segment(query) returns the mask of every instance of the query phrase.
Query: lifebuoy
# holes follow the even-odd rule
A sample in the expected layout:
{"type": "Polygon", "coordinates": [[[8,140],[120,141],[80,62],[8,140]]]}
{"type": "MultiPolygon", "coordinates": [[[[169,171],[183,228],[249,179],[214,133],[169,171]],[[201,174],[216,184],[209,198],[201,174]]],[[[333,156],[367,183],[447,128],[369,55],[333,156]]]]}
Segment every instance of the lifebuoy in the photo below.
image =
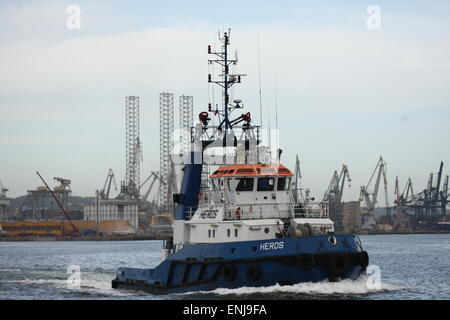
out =
{"type": "Polygon", "coordinates": [[[236,277],[236,268],[234,265],[230,264],[226,264],[223,268],[223,276],[225,280],[229,282],[233,281],[236,277]]]}
{"type": "Polygon", "coordinates": [[[262,273],[260,267],[256,265],[250,265],[246,270],[246,278],[250,281],[256,281],[260,278],[262,273]]]}
{"type": "Polygon", "coordinates": [[[330,254],[329,257],[329,269],[330,273],[334,276],[342,276],[347,270],[349,266],[349,260],[347,255],[341,254],[330,254]]]}
{"type": "Polygon", "coordinates": [[[305,253],[305,254],[298,255],[296,258],[296,262],[299,267],[304,270],[308,270],[312,268],[315,264],[314,258],[313,255],[305,253]]]}
{"type": "Polygon", "coordinates": [[[240,207],[236,207],[235,212],[235,216],[236,220],[240,220],[241,218],[241,209],[240,207]]]}

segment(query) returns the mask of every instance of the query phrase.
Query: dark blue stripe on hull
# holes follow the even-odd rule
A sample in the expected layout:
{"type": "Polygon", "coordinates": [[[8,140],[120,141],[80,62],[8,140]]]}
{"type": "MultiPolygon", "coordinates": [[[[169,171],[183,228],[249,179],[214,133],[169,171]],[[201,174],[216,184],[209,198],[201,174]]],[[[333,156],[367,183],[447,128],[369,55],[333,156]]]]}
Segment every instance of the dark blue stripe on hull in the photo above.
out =
{"type": "MultiPolygon", "coordinates": [[[[266,287],[278,284],[283,285],[291,285],[306,282],[318,282],[329,279],[336,280],[337,278],[331,277],[329,270],[323,267],[315,267],[309,270],[302,270],[295,266],[292,266],[273,261],[267,261],[256,263],[243,263],[233,264],[236,268],[236,275],[234,279],[226,279],[222,267],[215,280],[211,279],[201,279],[205,282],[191,282],[192,278],[188,278],[184,284],[162,286],[158,285],[143,283],[118,282],[112,287],[127,289],[140,290],[156,294],[176,293],[180,293],[200,291],[210,291],[219,288],[224,288],[233,289],[243,287],[266,287]],[[259,267],[261,271],[260,278],[251,281],[248,276],[248,266],[255,267],[259,267]]],[[[353,266],[346,270],[344,275],[340,276],[339,279],[356,279],[363,271],[362,266],[353,266]]],[[[214,274],[216,265],[211,265],[212,274],[214,274]]],[[[190,275],[195,275],[198,265],[192,269],[194,272],[190,275]]]]}
{"type": "Polygon", "coordinates": [[[355,236],[349,235],[336,236],[337,242],[334,246],[327,236],[316,236],[305,238],[285,238],[260,241],[253,241],[213,244],[194,244],[188,245],[164,261],[160,265],[153,269],[120,268],[117,277],[113,282],[113,287],[141,290],[156,293],[185,292],[203,290],[213,290],[217,288],[228,288],[268,286],[278,284],[293,284],[303,282],[315,282],[327,279],[346,278],[355,279],[363,272],[368,263],[368,256],[362,249],[359,239],[355,236]]]}

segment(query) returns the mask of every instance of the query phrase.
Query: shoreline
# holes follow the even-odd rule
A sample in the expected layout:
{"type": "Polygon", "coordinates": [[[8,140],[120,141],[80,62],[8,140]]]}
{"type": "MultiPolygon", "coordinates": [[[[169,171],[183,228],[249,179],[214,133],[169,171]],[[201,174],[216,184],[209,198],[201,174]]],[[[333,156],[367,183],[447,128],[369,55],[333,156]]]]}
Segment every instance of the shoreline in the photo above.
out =
{"type": "Polygon", "coordinates": [[[361,233],[357,233],[357,235],[400,235],[419,234],[450,234],[450,231],[407,231],[403,232],[397,231],[395,232],[373,232],[361,233]]]}
{"type": "Polygon", "coordinates": [[[36,242],[45,242],[68,241],[122,241],[157,240],[167,240],[167,238],[161,237],[156,237],[144,235],[124,235],[120,236],[116,235],[112,235],[110,236],[49,236],[45,236],[11,237],[0,237],[0,242],[27,242],[31,241],[36,242]]]}
{"type": "MultiPolygon", "coordinates": [[[[146,235],[109,235],[107,236],[40,236],[28,236],[16,237],[0,237],[0,242],[26,242],[30,241],[37,242],[45,242],[68,241],[131,241],[154,240],[169,240],[169,237],[158,237],[146,235]]],[[[399,235],[422,234],[450,234],[450,231],[442,231],[438,232],[434,231],[411,231],[407,232],[378,232],[358,233],[354,233],[359,236],[364,235],[399,235]]]]}

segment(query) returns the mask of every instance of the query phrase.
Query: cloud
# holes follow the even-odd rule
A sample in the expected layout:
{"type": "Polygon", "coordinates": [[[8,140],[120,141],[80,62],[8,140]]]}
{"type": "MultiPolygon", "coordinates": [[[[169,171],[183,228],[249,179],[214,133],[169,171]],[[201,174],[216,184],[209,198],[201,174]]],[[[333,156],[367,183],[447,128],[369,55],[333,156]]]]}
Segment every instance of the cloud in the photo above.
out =
{"type": "MultiPolygon", "coordinates": [[[[263,91],[266,98],[273,101],[274,82],[277,77],[280,103],[286,112],[297,114],[312,109],[319,112],[373,109],[412,108],[429,104],[438,106],[447,104],[450,98],[450,92],[445,89],[450,80],[450,45],[432,41],[416,43],[413,37],[398,39],[387,32],[378,34],[365,30],[361,31],[328,29],[314,30],[277,29],[260,32],[263,91]]],[[[47,46],[17,43],[0,45],[0,96],[2,101],[11,100],[16,101],[29,100],[50,102],[57,99],[109,101],[108,96],[118,98],[130,94],[149,92],[156,98],[158,92],[176,90],[183,92],[192,92],[206,105],[207,99],[203,98],[207,92],[206,77],[207,70],[205,48],[211,38],[212,32],[198,29],[165,28],[128,32],[114,35],[71,38],[47,46]]],[[[256,32],[248,29],[234,31],[233,42],[239,46],[240,71],[248,74],[244,85],[236,90],[248,104],[257,105],[257,89],[256,32]]]]}
{"type": "MultiPolygon", "coordinates": [[[[50,144],[58,145],[78,134],[100,145],[111,154],[124,158],[118,151],[125,148],[120,136],[124,130],[124,100],[127,95],[141,96],[141,124],[147,170],[158,166],[158,128],[159,92],[166,91],[194,96],[195,112],[203,111],[212,99],[207,83],[207,73],[212,72],[207,63],[206,45],[218,46],[216,29],[222,29],[211,20],[198,20],[193,24],[160,27],[143,26],[137,29],[131,16],[117,16],[102,15],[98,3],[82,3],[84,18],[81,30],[69,32],[65,27],[66,2],[32,2],[26,5],[18,5],[0,10],[0,113],[3,123],[11,123],[7,130],[1,130],[3,148],[13,157],[17,155],[12,142],[23,145],[20,155],[23,159],[32,159],[25,145],[50,144]],[[48,130],[26,130],[30,123],[37,127],[60,122],[57,141],[51,137],[48,130]],[[87,10],[88,4],[97,10],[87,10]]],[[[302,27],[298,24],[284,24],[281,18],[266,26],[259,21],[255,26],[250,21],[232,26],[232,48],[239,50],[238,72],[247,74],[242,85],[234,89],[234,97],[242,99],[247,111],[252,111],[254,119],[259,119],[257,36],[259,32],[260,44],[263,106],[266,114],[269,106],[273,115],[275,98],[275,77],[277,81],[280,124],[310,116],[316,121],[323,115],[339,113],[403,110],[406,115],[408,110],[427,107],[448,106],[450,92],[447,87],[450,80],[450,43],[442,40],[449,34],[444,27],[447,23],[426,15],[419,16],[391,13],[383,8],[382,30],[370,31],[365,26],[365,10],[358,16],[348,13],[344,19],[352,19],[352,27],[337,24],[335,19],[332,25],[302,27]],[[360,27],[355,27],[355,21],[360,21],[360,27]]],[[[85,169],[83,186],[92,186],[92,178],[101,166],[110,167],[101,157],[92,157],[96,150],[88,150],[79,144],[72,144],[70,152],[81,157],[76,164],[85,169]]],[[[58,152],[52,161],[64,163],[70,153],[58,152]]],[[[286,137],[282,144],[300,146],[297,137],[286,137]]],[[[345,144],[339,135],[328,130],[335,140],[345,144]]],[[[215,103],[220,101],[220,90],[215,88],[215,103]]],[[[354,146],[349,142],[341,150],[351,150],[354,146]]],[[[352,125],[350,120],[339,125],[343,127],[352,125]]],[[[357,152],[371,151],[362,149],[357,152]]]]}

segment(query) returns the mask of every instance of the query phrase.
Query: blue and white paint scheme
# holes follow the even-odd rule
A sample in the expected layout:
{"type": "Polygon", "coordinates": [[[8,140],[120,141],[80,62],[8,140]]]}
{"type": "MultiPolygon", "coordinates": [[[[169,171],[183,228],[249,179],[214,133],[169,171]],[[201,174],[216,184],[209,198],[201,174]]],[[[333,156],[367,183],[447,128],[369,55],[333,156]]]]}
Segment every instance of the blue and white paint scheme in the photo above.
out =
{"type": "Polygon", "coordinates": [[[290,285],[302,282],[315,282],[324,280],[355,279],[363,273],[368,264],[368,256],[356,235],[335,235],[333,222],[329,217],[327,203],[301,202],[292,186],[293,173],[276,161],[262,162],[264,148],[260,147],[259,128],[250,124],[251,118],[249,112],[233,120],[228,117],[232,110],[242,108],[240,100],[229,101],[228,89],[235,83],[240,83],[241,75],[229,74],[228,65],[238,61],[228,59],[229,31],[219,37],[223,45],[222,50],[216,53],[208,46],[208,52],[217,58],[211,62],[218,62],[223,68],[220,81],[213,81],[209,75],[209,82],[221,85],[223,89],[224,105],[221,110],[209,108],[208,112],[199,113],[199,121],[192,136],[192,148],[183,170],[183,178],[180,193],[174,196],[176,207],[174,214],[174,235],[172,240],[166,242],[162,254],[162,262],[154,268],[145,269],[129,268],[120,268],[112,284],[113,288],[136,289],[158,294],[163,293],[202,291],[227,288],[270,286],[275,284],[290,285]],[[209,177],[209,188],[202,188],[202,173],[205,166],[206,149],[213,147],[231,147],[235,149],[232,165],[220,165],[209,177]],[[210,113],[219,116],[219,126],[208,126],[210,113]]]}

